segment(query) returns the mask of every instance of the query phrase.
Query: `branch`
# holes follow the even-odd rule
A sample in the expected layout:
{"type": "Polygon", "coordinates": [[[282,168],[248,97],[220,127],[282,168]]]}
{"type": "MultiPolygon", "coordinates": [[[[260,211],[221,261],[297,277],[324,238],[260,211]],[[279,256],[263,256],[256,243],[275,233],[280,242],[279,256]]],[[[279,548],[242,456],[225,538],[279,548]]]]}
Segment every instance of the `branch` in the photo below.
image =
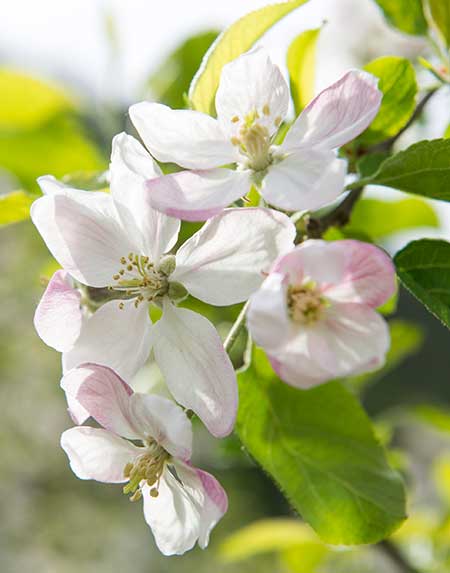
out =
{"type": "Polygon", "coordinates": [[[377,546],[391,561],[395,563],[400,573],[420,573],[420,571],[407,562],[401,553],[393,543],[388,540],[383,540],[385,541],[380,542],[377,546]]]}

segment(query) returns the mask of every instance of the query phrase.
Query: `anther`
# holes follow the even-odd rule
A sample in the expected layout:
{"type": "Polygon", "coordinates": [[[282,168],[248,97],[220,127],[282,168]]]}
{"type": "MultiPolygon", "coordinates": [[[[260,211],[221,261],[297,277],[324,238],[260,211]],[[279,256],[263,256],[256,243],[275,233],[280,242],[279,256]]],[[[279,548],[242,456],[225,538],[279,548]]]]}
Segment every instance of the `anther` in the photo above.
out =
{"type": "Polygon", "coordinates": [[[119,309],[122,310],[124,309],[124,303],[122,302],[120,303],[119,304],[119,309]]]}
{"type": "Polygon", "coordinates": [[[125,257],[121,257],[120,261],[121,263],[121,264],[125,265],[126,263],[126,259],[125,257]]]}
{"type": "Polygon", "coordinates": [[[126,267],[128,271],[132,271],[133,270],[133,266],[130,264],[128,265],[126,266],[128,267],[126,267]]]}
{"type": "Polygon", "coordinates": [[[274,125],[277,127],[279,127],[281,123],[282,119],[280,116],[277,116],[274,121],[274,125]]]}
{"type": "Polygon", "coordinates": [[[232,145],[237,146],[241,145],[240,144],[240,139],[234,136],[231,139],[231,141],[232,145]]]}
{"type": "Polygon", "coordinates": [[[114,276],[113,274],[113,279],[117,281],[118,279],[119,281],[120,276],[119,274],[115,274],[114,276]]]}
{"type": "Polygon", "coordinates": [[[150,493],[151,497],[155,498],[158,497],[159,493],[157,489],[156,488],[152,488],[150,491],[150,493]]]}
{"type": "Polygon", "coordinates": [[[267,103],[263,106],[262,110],[263,114],[267,116],[270,115],[270,108],[268,104],[267,103]]]}
{"type": "Polygon", "coordinates": [[[232,117],[231,120],[232,123],[237,123],[239,121],[239,117],[236,115],[232,117]]]}

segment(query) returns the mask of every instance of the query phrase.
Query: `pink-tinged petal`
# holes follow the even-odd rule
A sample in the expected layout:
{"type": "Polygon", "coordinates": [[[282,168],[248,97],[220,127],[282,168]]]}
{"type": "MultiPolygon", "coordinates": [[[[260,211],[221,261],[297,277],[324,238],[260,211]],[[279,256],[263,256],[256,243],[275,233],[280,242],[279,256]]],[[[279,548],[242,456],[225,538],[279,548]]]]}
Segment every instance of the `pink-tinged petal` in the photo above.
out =
{"type": "Polygon", "coordinates": [[[236,157],[236,152],[231,143],[224,134],[217,120],[205,114],[189,110],[174,110],[162,104],[146,102],[141,102],[130,107],[129,112],[132,121],[147,148],[158,161],[165,162],[173,162],[187,169],[207,169],[217,167],[234,161],[236,157]]]}
{"type": "Polygon", "coordinates": [[[107,483],[123,483],[128,480],[124,476],[124,469],[127,463],[132,462],[139,454],[141,450],[129,442],[103,429],[87,427],[74,427],[64,432],[61,437],[61,446],[69,458],[71,469],[79,479],[90,479],[107,483]]]}
{"type": "Polygon", "coordinates": [[[337,378],[350,376],[382,366],[390,343],[388,326],[382,317],[372,309],[361,304],[337,303],[327,309],[324,319],[308,327],[299,326],[282,348],[277,349],[276,353],[271,353],[271,362],[281,379],[294,386],[306,388],[337,378]]]}
{"type": "Polygon", "coordinates": [[[135,425],[139,430],[141,435],[153,437],[163,448],[173,456],[179,459],[186,461],[190,459],[192,451],[192,426],[190,421],[183,410],[171,400],[161,396],[136,393],[130,398],[130,411],[135,425]]]}
{"type": "Polygon", "coordinates": [[[323,149],[333,149],[341,146],[355,138],[369,126],[377,114],[381,103],[382,93],[377,87],[378,79],[364,71],[351,70],[313,99],[303,111],[290,129],[282,145],[282,150],[287,152],[303,147],[319,147],[323,149]]]}
{"type": "Polygon", "coordinates": [[[237,389],[236,376],[230,360],[223,347],[222,342],[214,326],[204,317],[190,310],[174,307],[166,298],[162,318],[154,325],[153,338],[155,359],[165,378],[170,391],[179,403],[195,412],[214,436],[221,437],[228,435],[233,429],[237,408],[237,389]]]}
{"type": "Polygon", "coordinates": [[[39,336],[46,344],[61,352],[69,350],[73,346],[81,331],[83,315],[80,305],[81,294],[78,290],[73,288],[70,277],[64,270],[57,270],[50,280],[44,293],[36,309],[34,317],[34,325],[39,336]]]}
{"type": "Polygon", "coordinates": [[[141,252],[145,253],[155,264],[163,254],[171,249],[176,243],[180,227],[180,221],[165,215],[152,208],[148,200],[148,193],[144,187],[145,181],[161,176],[161,169],[145,149],[136,139],[122,132],[113,139],[110,169],[111,183],[111,191],[121,219],[128,233],[134,237],[134,242],[140,246],[141,252]]]}
{"type": "Polygon", "coordinates": [[[271,62],[269,55],[263,48],[257,48],[240,56],[223,67],[220,82],[215,101],[217,114],[224,132],[231,136],[238,135],[240,129],[246,122],[246,117],[257,114],[257,123],[266,127],[271,135],[276,132],[281,121],[287,113],[289,102],[289,88],[279,68],[271,62]]]}
{"type": "Polygon", "coordinates": [[[295,227],[289,218],[283,214],[270,209],[256,208],[238,208],[226,210],[209,221],[178,250],[176,257],[177,267],[171,278],[183,284],[192,295],[210,304],[221,306],[233,304],[244,301],[260,286],[275,259],[281,254],[292,248],[296,232],[295,227]]]}
{"type": "Polygon", "coordinates": [[[79,281],[94,287],[105,287],[113,282],[112,276],[120,269],[120,258],[135,250],[116,217],[106,215],[89,206],[62,194],[43,196],[32,204],[31,211],[31,218],[42,236],[50,251],[64,269],[79,281]]]}
{"type": "Polygon", "coordinates": [[[74,368],[67,371],[62,378],[60,384],[65,393],[68,406],[68,412],[75,424],[80,425],[84,423],[89,418],[90,414],[79,402],[77,398],[78,391],[86,376],[86,371],[82,368],[74,368]]]}
{"type": "Polygon", "coordinates": [[[80,383],[75,397],[81,405],[97,422],[107,430],[117,435],[130,439],[139,439],[145,436],[134,423],[133,416],[130,411],[130,397],[133,393],[131,388],[110,368],[96,364],[87,363],[69,372],[65,377],[76,376],[77,382],[82,375],[84,379],[80,383]],[[75,371],[81,371],[80,375],[75,371]]]}
{"type": "Polygon", "coordinates": [[[198,541],[199,546],[203,549],[207,547],[211,531],[214,527],[227,511],[228,507],[228,499],[225,491],[217,480],[210,474],[202,470],[194,468],[201,481],[205,494],[205,498],[201,514],[201,528],[198,541]]]}
{"type": "Polygon", "coordinates": [[[287,308],[287,286],[284,282],[284,275],[277,273],[271,273],[265,280],[259,290],[251,296],[247,313],[247,324],[250,334],[257,345],[261,346],[269,352],[276,350],[289,337],[291,329],[291,322],[287,308]]]}
{"type": "Polygon", "coordinates": [[[199,537],[201,529],[202,509],[205,500],[205,496],[200,479],[194,470],[188,467],[177,463],[176,471],[182,483],[173,476],[170,470],[166,468],[159,485],[159,495],[151,498],[150,487],[145,483],[142,488],[144,516],[153,533],[158,549],[165,555],[180,555],[191,549],[195,544],[199,537]]]}
{"type": "Polygon", "coordinates": [[[205,171],[183,171],[147,181],[146,187],[150,204],[156,209],[170,216],[189,221],[204,221],[219,213],[226,207],[249,192],[251,185],[249,172],[240,172],[222,168],[205,171]]]}
{"type": "Polygon", "coordinates": [[[329,256],[342,264],[340,281],[323,289],[325,296],[336,301],[362,303],[374,308],[382,305],[395,293],[396,289],[395,269],[392,261],[388,254],[374,245],[354,240],[344,240],[330,243],[329,256]]]}
{"type": "Polygon", "coordinates": [[[107,216],[115,216],[114,206],[109,193],[98,191],[86,191],[70,187],[58,180],[54,176],[46,175],[38,178],[37,181],[44,195],[52,196],[59,195],[64,195],[78,202],[107,216]]]}
{"type": "Polygon", "coordinates": [[[132,377],[147,360],[151,347],[151,324],[148,313],[148,306],[144,303],[135,308],[133,300],[123,301],[123,309],[119,308],[119,300],[104,303],[85,323],[81,333],[73,349],[63,355],[63,363],[65,371],[86,362],[95,363],[108,366],[118,373],[124,380],[130,380],[132,377]]]}
{"type": "Polygon", "coordinates": [[[338,159],[332,151],[315,149],[300,149],[288,155],[278,162],[269,167],[268,172],[262,183],[261,193],[267,202],[279,208],[290,211],[303,210],[315,210],[335,200],[344,191],[347,166],[346,160],[338,159]]]}

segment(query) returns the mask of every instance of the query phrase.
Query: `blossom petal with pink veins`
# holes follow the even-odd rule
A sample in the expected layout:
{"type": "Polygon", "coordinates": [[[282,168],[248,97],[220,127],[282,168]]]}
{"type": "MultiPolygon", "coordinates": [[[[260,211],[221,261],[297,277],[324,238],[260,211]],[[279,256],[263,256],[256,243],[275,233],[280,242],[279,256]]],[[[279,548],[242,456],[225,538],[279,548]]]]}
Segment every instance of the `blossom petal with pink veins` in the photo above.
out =
{"type": "Polygon", "coordinates": [[[273,261],[281,254],[292,248],[296,232],[293,224],[287,216],[274,210],[259,208],[237,208],[226,210],[209,221],[178,250],[176,257],[176,269],[171,278],[182,283],[192,295],[210,304],[217,305],[229,305],[244,301],[260,286],[273,261]]]}
{"type": "Polygon", "coordinates": [[[351,70],[330,86],[325,89],[314,98],[302,112],[289,130],[281,147],[282,151],[287,152],[303,147],[319,147],[323,149],[333,149],[341,146],[355,138],[369,126],[377,114],[381,103],[382,93],[377,87],[378,79],[365,71],[351,70]]]}
{"type": "Polygon", "coordinates": [[[173,162],[187,169],[207,169],[221,166],[236,160],[237,153],[230,141],[224,134],[218,121],[210,116],[196,111],[188,110],[174,110],[162,104],[146,102],[141,102],[130,107],[129,112],[132,121],[147,148],[158,161],[165,162],[173,162]]]}
{"type": "Polygon", "coordinates": [[[119,302],[115,300],[103,304],[85,323],[81,333],[73,349],[63,355],[63,365],[65,371],[86,362],[95,363],[108,366],[118,373],[124,380],[130,380],[132,377],[147,360],[151,347],[151,324],[148,314],[148,306],[144,303],[135,308],[133,300],[123,301],[123,308],[119,309],[119,302]]]}
{"type": "Polygon", "coordinates": [[[274,353],[271,353],[271,361],[280,378],[292,385],[305,388],[337,378],[354,375],[381,367],[383,365],[390,340],[387,322],[374,310],[364,305],[348,303],[336,303],[327,309],[325,318],[317,323],[308,327],[299,326],[288,341],[274,353]]]}
{"type": "Polygon", "coordinates": [[[253,339],[257,345],[261,346],[269,352],[276,350],[289,337],[291,329],[291,321],[287,309],[287,287],[284,283],[284,275],[277,273],[271,273],[265,280],[259,290],[254,293],[251,297],[247,314],[247,325],[253,339]]]}
{"type": "Polygon", "coordinates": [[[69,458],[71,469],[79,479],[90,479],[107,483],[123,483],[129,480],[124,477],[124,469],[127,463],[132,462],[141,453],[142,449],[104,429],[88,427],[75,427],[63,432],[61,439],[61,446],[69,458]]]}
{"type": "Polygon", "coordinates": [[[272,63],[268,54],[263,48],[257,48],[242,55],[223,67],[220,82],[215,101],[218,118],[224,132],[231,136],[238,135],[240,128],[246,123],[246,119],[257,113],[257,123],[266,127],[271,135],[278,130],[278,126],[287,113],[289,102],[289,88],[278,66],[272,63]]]}
{"type": "Polygon", "coordinates": [[[69,275],[64,270],[58,270],[53,275],[36,309],[34,317],[34,325],[39,336],[46,344],[61,352],[69,350],[73,346],[79,335],[81,330],[83,317],[80,305],[81,294],[78,290],[73,288],[69,275]]]}
{"type": "MultiPolygon", "coordinates": [[[[75,369],[83,372],[84,378],[79,385],[75,398],[97,422],[107,430],[117,435],[130,439],[140,439],[145,437],[145,433],[140,432],[130,412],[130,397],[133,393],[131,388],[112,370],[106,366],[90,363],[86,363],[75,369]]],[[[74,376],[79,377],[72,369],[65,377],[74,376]]]]}
{"type": "Polygon", "coordinates": [[[114,137],[112,144],[112,152],[110,168],[111,184],[111,191],[120,216],[128,233],[135,237],[135,242],[140,246],[141,252],[145,253],[154,263],[159,261],[160,257],[171,249],[176,243],[180,227],[180,221],[167,216],[151,207],[148,198],[148,193],[144,187],[145,181],[162,175],[160,168],[145,149],[136,139],[129,135],[122,133],[114,137]]]}
{"type": "Polygon", "coordinates": [[[64,269],[81,282],[90,286],[101,287],[110,285],[113,281],[113,277],[118,271],[121,265],[120,259],[136,249],[129,240],[118,219],[112,216],[106,216],[97,210],[81,203],[63,194],[56,194],[52,196],[47,195],[34,202],[31,208],[31,217],[51,252],[64,269]]]}
{"type": "Polygon", "coordinates": [[[154,535],[157,546],[164,555],[180,555],[191,549],[198,540],[200,548],[205,548],[208,542],[209,534],[211,530],[227,509],[226,494],[216,480],[210,475],[183,464],[177,463],[175,469],[180,481],[175,478],[169,470],[165,471],[161,480],[158,497],[154,498],[150,496],[149,486],[143,485],[144,516],[154,535]]]}
{"type": "Polygon", "coordinates": [[[154,208],[170,216],[190,221],[204,221],[218,214],[226,207],[249,192],[251,185],[249,172],[234,171],[224,168],[204,171],[183,171],[147,181],[146,186],[149,201],[154,208]]]}
{"type": "Polygon", "coordinates": [[[140,429],[141,435],[153,437],[163,448],[173,456],[179,459],[186,461],[190,459],[192,451],[192,426],[190,421],[183,410],[171,400],[161,396],[137,393],[134,393],[130,399],[130,411],[136,427],[140,429]]]}
{"type": "Polygon", "coordinates": [[[61,387],[65,393],[68,406],[68,412],[75,424],[80,425],[84,423],[89,418],[90,414],[80,403],[77,398],[78,390],[91,370],[86,370],[82,367],[78,368],[72,368],[65,373],[60,382],[61,387]]]}
{"type": "Polygon", "coordinates": [[[290,211],[301,210],[315,210],[335,200],[344,190],[347,161],[337,158],[334,152],[326,150],[310,149],[300,149],[287,156],[277,163],[270,166],[260,191],[267,202],[279,208],[290,211]]]}
{"type": "Polygon", "coordinates": [[[155,324],[152,337],[155,359],[165,378],[170,391],[179,403],[195,412],[214,436],[219,437],[228,435],[233,429],[237,408],[237,389],[236,376],[230,360],[223,347],[222,342],[214,326],[203,316],[188,309],[175,307],[165,298],[162,318],[155,324]]]}

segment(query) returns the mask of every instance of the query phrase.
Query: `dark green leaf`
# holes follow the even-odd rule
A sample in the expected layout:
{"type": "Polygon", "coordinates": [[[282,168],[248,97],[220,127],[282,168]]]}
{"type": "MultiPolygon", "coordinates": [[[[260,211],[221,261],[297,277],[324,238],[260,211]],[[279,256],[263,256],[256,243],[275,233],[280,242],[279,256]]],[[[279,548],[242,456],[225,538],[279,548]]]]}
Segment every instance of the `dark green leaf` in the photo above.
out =
{"type": "Polygon", "coordinates": [[[424,14],[422,4],[422,0],[376,0],[387,20],[391,25],[408,34],[419,35],[426,35],[428,26],[424,14]]]}
{"type": "Polygon", "coordinates": [[[436,139],[431,141],[425,140],[415,144],[385,160],[381,165],[376,173],[351,184],[347,187],[351,189],[370,184],[382,185],[431,198],[450,201],[450,139],[436,139]]]}
{"type": "Polygon", "coordinates": [[[383,450],[375,438],[370,421],[357,400],[337,381],[304,391],[293,388],[280,381],[273,372],[263,350],[255,350],[250,366],[239,374],[240,403],[237,425],[237,431],[245,447],[278,484],[294,507],[326,543],[347,545],[376,542],[388,536],[401,524],[405,517],[404,489],[400,477],[388,466],[383,450]]]}
{"type": "Polygon", "coordinates": [[[380,109],[376,117],[367,130],[358,138],[359,142],[366,144],[375,144],[396,135],[407,122],[414,111],[417,91],[417,85],[414,68],[407,59],[393,56],[386,56],[377,59],[366,65],[364,69],[379,78],[378,88],[384,93],[380,109]]]}
{"type": "Polygon", "coordinates": [[[309,30],[303,32],[293,40],[289,47],[287,55],[287,64],[290,80],[291,94],[293,99],[296,115],[298,115],[307,104],[313,99],[315,83],[316,55],[316,51],[317,43],[321,28],[309,30]]]}
{"type": "Polygon", "coordinates": [[[433,314],[450,329],[450,243],[436,239],[422,239],[410,243],[402,250],[397,253],[394,260],[399,278],[408,290],[433,314]]]}
{"type": "Polygon", "coordinates": [[[266,6],[247,14],[235,22],[221,34],[206,55],[198,71],[191,84],[189,92],[189,98],[193,109],[214,115],[214,100],[223,66],[250,49],[260,37],[276,23],[293,10],[309,0],[289,0],[284,2],[266,6]]]}
{"type": "Polygon", "coordinates": [[[357,162],[356,166],[359,173],[361,177],[367,177],[376,173],[383,162],[389,157],[389,153],[385,152],[375,152],[365,155],[357,162]]]}

